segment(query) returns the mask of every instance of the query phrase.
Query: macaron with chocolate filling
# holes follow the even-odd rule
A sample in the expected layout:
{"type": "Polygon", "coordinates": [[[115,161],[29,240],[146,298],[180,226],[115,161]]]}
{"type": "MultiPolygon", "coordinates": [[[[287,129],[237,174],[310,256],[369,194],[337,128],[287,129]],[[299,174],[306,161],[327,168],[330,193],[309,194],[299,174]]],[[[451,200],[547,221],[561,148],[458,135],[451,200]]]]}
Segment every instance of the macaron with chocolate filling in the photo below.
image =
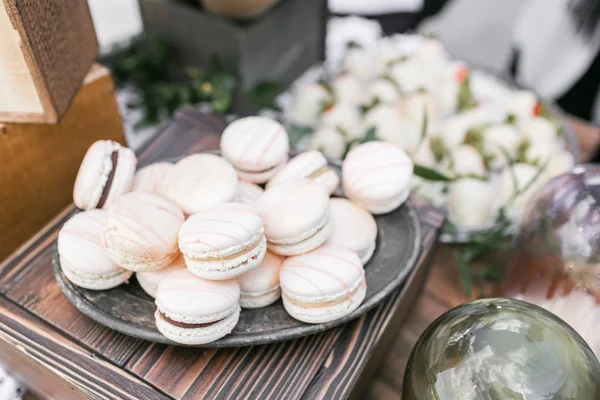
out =
{"type": "Polygon", "coordinates": [[[73,191],[73,199],[76,206],[85,210],[97,208],[106,209],[121,195],[130,191],[134,179],[137,160],[132,150],[122,146],[116,142],[108,140],[102,140],[96,142],[88,149],[79,169],[73,191]]]}
{"type": "Polygon", "coordinates": [[[239,203],[228,203],[222,205],[205,208],[189,217],[181,227],[179,231],[179,247],[189,270],[195,275],[205,279],[222,280],[236,277],[259,266],[266,252],[266,241],[262,220],[255,208],[239,203]]]}
{"type": "Polygon", "coordinates": [[[338,176],[333,170],[328,167],[328,163],[326,157],[320,152],[315,150],[302,153],[294,157],[284,166],[278,172],[267,184],[268,188],[287,182],[298,180],[307,180],[321,186],[327,191],[329,195],[333,194],[339,185],[340,181],[338,176]]]}
{"type": "Polygon", "coordinates": [[[302,254],[310,251],[318,247],[326,241],[331,231],[331,217],[329,196],[321,186],[305,181],[294,181],[289,183],[281,184],[266,190],[264,195],[259,199],[256,206],[263,219],[269,250],[277,254],[286,256],[302,254]]]}
{"type": "Polygon", "coordinates": [[[241,291],[240,304],[242,308],[248,309],[265,307],[277,301],[280,297],[279,274],[284,258],[267,251],[260,265],[256,268],[239,276],[237,280],[240,286],[241,291]]]}
{"type": "Polygon", "coordinates": [[[286,259],[281,269],[280,278],[283,303],[286,310],[293,318],[308,323],[322,323],[331,321],[344,317],[357,309],[366,296],[366,284],[363,267],[356,253],[340,247],[332,246],[323,246],[311,252],[286,259]]]}
{"type": "Polygon", "coordinates": [[[220,147],[222,155],[234,166],[240,179],[256,183],[266,183],[288,159],[289,147],[289,141],[287,132],[283,126],[274,120],[263,117],[246,117],[238,120],[229,125],[222,134],[220,147]]]}
{"type": "Polygon", "coordinates": [[[159,195],[140,192],[131,192],[120,197],[107,211],[102,230],[102,241],[112,260],[125,269],[136,272],[161,269],[172,263],[179,255],[179,250],[177,244],[177,235],[180,227],[184,220],[183,212],[174,204],[159,195]]]}
{"type": "Polygon", "coordinates": [[[240,313],[239,299],[240,295],[240,288],[235,280],[211,281],[196,277],[187,270],[183,269],[169,274],[166,278],[161,281],[157,289],[155,302],[157,306],[155,318],[157,328],[167,338],[177,343],[192,345],[198,345],[215,341],[231,333],[238,321],[240,313]]]}

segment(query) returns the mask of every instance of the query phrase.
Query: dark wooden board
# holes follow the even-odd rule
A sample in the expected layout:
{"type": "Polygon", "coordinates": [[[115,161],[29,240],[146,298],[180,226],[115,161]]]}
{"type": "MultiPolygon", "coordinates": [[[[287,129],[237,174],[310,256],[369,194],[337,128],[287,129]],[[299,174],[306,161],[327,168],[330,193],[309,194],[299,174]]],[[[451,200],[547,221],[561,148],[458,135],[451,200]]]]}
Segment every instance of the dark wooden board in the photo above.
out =
{"type": "MultiPolygon", "coordinates": [[[[336,320],[319,324],[306,324],[292,318],[285,310],[281,300],[265,308],[246,310],[242,310],[238,323],[231,334],[217,341],[205,344],[198,347],[231,347],[248,346],[289,340],[325,331],[354,319],[375,307],[402,284],[413,268],[420,253],[421,232],[418,214],[409,200],[404,206],[390,213],[375,217],[378,229],[377,246],[372,258],[365,268],[365,276],[367,287],[367,293],[363,302],[354,312],[336,320]]],[[[58,253],[55,249],[53,263],[53,272],[60,289],[77,309],[100,324],[127,335],[152,342],[177,345],[162,335],[156,327],[154,316],[156,307],[152,298],[145,294],[135,279],[128,284],[104,291],[88,290],[77,286],[67,280],[61,270],[58,253]]]]}
{"type": "MultiPolygon", "coordinates": [[[[58,287],[52,273],[52,253],[58,229],[75,209],[71,205],[39,233],[0,265],[0,294],[15,307],[22,319],[0,307],[0,311],[12,325],[7,339],[22,334],[43,332],[43,347],[48,349],[47,358],[39,360],[27,351],[17,353],[26,361],[31,360],[62,382],[93,399],[97,386],[89,386],[86,372],[77,367],[79,358],[75,356],[81,353],[83,368],[92,372],[105,386],[127,388],[132,379],[155,390],[157,398],[215,399],[285,399],[318,398],[334,391],[341,398],[348,397],[372,354],[386,351],[379,345],[390,346],[382,338],[397,333],[401,323],[396,310],[411,310],[414,305],[400,302],[409,292],[405,289],[398,290],[372,310],[355,320],[322,333],[286,342],[248,347],[223,349],[189,348],[149,343],[117,333],[98,324],[83,315],[69,303],[58,287]],[[65,355],[75,361],[59,369],[55,366],[64,360],[65,355]],[[122,371],[123,377],[105,374],[115,370],[122,371]],[[60,353],[65,349],[79,349],[70,353],[60,353]]],[[[164,159],[216,148],[224,125],[219,119],[203,115],[195,109],[187,108],[178,112],[174,121],[165,126],[139,155],[141,165],[164,159]]],[[[427,268],[426,262],[434,247],[443,218],[438,210],[417,205],[422,231],[422,251],[418,262],[409,279],[414,292],[418,292],[425,279],[427,268]]],[[[34,375],[22,378],[29,387],[40,388],[43,381],[34,375]]],[[[106,390],[101,398],[122,399],[118,395],[106,390]]]]}

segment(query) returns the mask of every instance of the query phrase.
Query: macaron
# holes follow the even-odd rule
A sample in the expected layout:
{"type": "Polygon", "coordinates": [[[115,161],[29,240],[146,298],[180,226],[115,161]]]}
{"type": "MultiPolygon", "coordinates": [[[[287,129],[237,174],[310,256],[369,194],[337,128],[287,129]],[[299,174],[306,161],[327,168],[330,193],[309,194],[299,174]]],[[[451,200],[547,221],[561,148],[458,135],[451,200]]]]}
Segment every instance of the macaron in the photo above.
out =
{"type": "Polygon", "coordinates": [[[156,297],[156,291],[160,282],[167,276],[174,271],[185,269],[186,267],[183,257],[179,256],[175,261],[166,267],[162,269],[151,271],[144,271],[136,273],[136,277],[140,285],[145,292],[152,297],[156,297]]]}
{"type": "Polygon", "coordinates": [[[332,245],[345,248],[358,254],[362,264],[364,265],[369,261],[372,256],[376,246],[377,226],[374,218],[368,211],[346,199],[340,198],[332,198],[331,202],[332,222],[333,226],[332,231],[325,245],[332,245]]]}
{"type": "Polygon", "coordinates": [[[330,195],[336,190],[339,185],[339,177],[333,170],[329,168],[327,160],[321,152],[314,150],[302,153],[291,159],[286,165],[282,167],[276,175],[268,182],[267,187],[268,188],[287,182],[298,180],[307,180],[315,183],[323,187],[330,195]]]}
{"type": "Polygon", "coordinates": [[[195,275],[205,279],[222,280],[233,278],[259,266],[265,254],[267,245],[262,220],[257,211],[252,207],[239,203],[229,203],[212,207],[208,207],[189,217],[181,227],[179,234],[179,248],[184,256],[187,267],[195,275]]]}
{"type": "Polygon", "coordinates": [[[241,290],[240,303],[240,307],[248,309],[266,307],[279,299],[280,295],[279,274],[284,258],[267,251],[260,265],[256,268],[239,276],[237,280],[241,290]]]}
{"type": "Polygon", "coordinates": [[[392,211],[400,206],[408,198],[410,181],[413,174],[413,162],[403,150],[389,143],[377,141],[373,141],[359,145],[349,152],[342,166],[342,179],[345,195],[351,200],[374,214],[384,214],[392,211]]]}
{"type": "Polygon", "coordinates": [[[235,169],[226,159],[213,154],[204,153],[188,156],[176,163],[171,173],[171,179],[167,191],[167,198],[179,206],[188,216],[204,208],[233,201],[238,190],[238,181],[235,169]]]}
{"type": "Polygon", "coordinates": [[[130,191],[134,178],[137,160],[132,150],[122,146],[116,142],[108,140],[94,142],[86,153],[78,172],[74,186],[73,199],[76,206],[85,210],[97,208],[104,209],[108,208],[120,195],[130,191]]]}
{"type": "Polygon", "coordinates": [[[288,258],[283,264],[280,275],[283,303],[286,310],[293,318],[308,323],[322,323],[331,321],[344,317],[357,309],[364,299],[366,294],[366,284],[363,267],[356,253],[340,247],[330,246],[325,246],[306,254],[288,258]]]}
{"type": "Polygon", "coordinates": [[[240,294],[240,288],[235,280],[213,281],[200,279],[185,269],[171,273],[159,283],[156,293],[156,300],[157,310],[155,314],[156,326],[163,335],[174,342],[190,345],[198,345],[215,341],[229,334],[237,324],[240,312],[239,300],[240,294]]]}
{"type": "Polygon", "coordinates": [[[152,193],[162,195],[166,195],[170,173],[174,167],[173,164],[165,162],[160,162],[149,165],[143,168],[139,169],[135,175],[132,191],[136,191],[152,193]]]}
{"type": "Polygon", "coordinates": [[[244,181],[239,181],[238,192],[236,196],[235,201],[241,203],[254,207],[259,198],[263,195],[264,191],[261,187],[253,183],[244,181]]]}
{"type": "Polygon", "coordinates": [[[263,183],[267,181],[275,174],[276,170],[288,160],[289,146],[289,141],[287,132],[283,126],[274,120],[263,117],[246,117],[235,121],[226,128],[222,135],[220,147],[222,154],[235,168],[240,179],[256,183],[263,183]]]}
{"type": "Polygon", "coordinates": [[[163,268],[172,263],[179,255],[177,240],[178,231],[184,220],[183,212],[174,204],[159,195],[141,192],[132,192],[119,197],[115,203],[108,209],[102,229],[102,240],[111,259],[123,268],[134,272],[155,270],[163,268]]]}
{"type": "Polygon", "coordinates": [[[286,256],[302,254],[315,249],[326,241],[331,231],[331,219],[330,204],[328,195],[322,187],[306,181],[298,181],[279,185],[266,190],[264,194],[258,201],[256,206],[263,219],[265,232],[267,238],[269,250],[274,253],[286,256]]]}
{"type": "Polygon", "coordinates": [[[118,266],[108,255],[101,241],[101,233],[105,212],[101,210],[90,210],[75,215],[63,225],[58,235],[58,250],[61,269],[66,278],[77,286],[93,290],[104,290],[113,288],[127,281],[132,273],[118,266]]]}

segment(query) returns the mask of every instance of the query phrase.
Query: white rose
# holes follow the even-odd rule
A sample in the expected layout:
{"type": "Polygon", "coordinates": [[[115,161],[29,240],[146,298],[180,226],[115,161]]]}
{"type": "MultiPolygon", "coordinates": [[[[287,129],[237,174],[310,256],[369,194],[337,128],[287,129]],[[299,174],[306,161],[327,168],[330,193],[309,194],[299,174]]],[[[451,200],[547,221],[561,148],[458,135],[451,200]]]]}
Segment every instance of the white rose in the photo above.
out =
{"type": "Polygon", "coordinates": [[[431,129],[437,119],[437,110],[434,97],[428,93],[415,93],[402,99],[400,103],[400,111],[403,116],[411,121],[416,125],[419,132],[423,132],[423,125],[425,113],[427,113],[428,127],[428,131],[431,132],[431,129]]]}
{"type": "Polygon", "coordinates": [[[493,125],[482,130],[483,149],[486,154],[493,156],[492,167],[496,168],[508,163],[507,155],[512,158],[516,155],[521,139],[518,130],[514,126],[506,124],[499,125],[493,125]]]}
{"type": "Polygon", "coordinates": [[[553,154],[552,154],[544,172],[547,180],[549,180],[555,177],[565,173],[571,170],[575,166],[575,161],[573,155],[569,151],[555,146],[553,154]]]}
{"type": "Polygon", "coordinates": [[[431,147],[431,138],[425,138],[418,146],[411,156],[415,164],[431,168],[437,164],[437,161],[431,147]]]}
{"type": "Polygon", "coordinates": [[[433,89],[433,85],[432,78],[424,70],[420,63],[413,59],[409,59],[393,65],[390,70],[390,76],[396,83],[402,92],[406,94],[415,92],[421,89],[429,90],[433,89]]]}
{"type": "Polygon", "coordinates": [[[485,177],[487,173],[483,158],[479,152],[472,146],[468,145],[460,145],[450,151],[449,156],[450,167],[455,176],[466,176],[485,177]]]}
{"type": "Polygon", "coordinates": [[[534,115],[534,111],[538,102],[538,100],[534,93],[525,90],[521,91],[516,91],[502,101],[501,107],[507,115],[513,115],[519,121],[525,120],[530,118],[534,115]]]}
{"type": "Polygon", "coordinates": [[[528,147],[525,153],[525,158],[527,162],[542,165],[546,164],[555,153],[557,149],[555,148],[557,147],[555,142],[543,143],[545,142],[532,142],[528,147]]]}
{"type": "Polygon", "coordinates": [[[382,39],[379,43],[374,60],[373,66],[374,68],[374,73],[378,75],[384,75],[388,73],[391,65],[399,59],[403,55],[397,45],[392,40],[388,39],[382,39]]]}
{"type": "Polygon", "coordinates": [[[438,64],[442,63],[446,63],[448,59],[447,53],[442,44],[438,39],[428,38],[423,41],[421,45],[415,53],[414,56],[416,58],[425,65],[438,64]]]}
{"type": "Polygon", "coordinates": [[[326,156],[335,159],[341,159],[346,149],[346,141],[343,135],[338,130],[331,128],[321,128],[314,132],[311,139],[310,148],[314,150],[319,150],[326,156]]]}
{"type": "Polygon", "coordinates": [[[447,184],[444,182],[431,181],[423,179],[417,176],[412,176],[410,185],[412,194],[432,204],[433,206],[441,208],[445,206],[446,198],[445,190],[447,184]]]}
{"type": "Polygon", "coordinates": [[[341,130],[347,141],[357,140],[361,138],[363,134],[361,123],[361,115],[358,107],[354,105],[345,103],[337,103],[323,113],[321,120],[321,126],[328,128],[341,130]]]}
{"type": "Polygon", "coordinates": [[[542,117],[533,117],[523,122],[521,130],[524,136],[528,138],[531,143],[540,143],[549,144],[557,141],[557,134],[555,125],[547,119],[542,117]]]}
{"type": "Polygon", "coordinates": [[[502,205],[509,207],[505,210],[508,217],[512,220],[519,221],[525,208],[535,193],[543,186],[545,179],[538,175],[538,168],[529,164],[519,163],[508,167],[503,170],[499,178],[500,190],[500,200],[502,205]]]}
{"type": "Polygon", "coordinates": [[[313,83],[299,87],[295,95],[288,119],[293,124],[303,126],[314,126],[318,119],[322,111],[323,104],[331,101],[331,97],[327,90],[321,85],[317,83],[313,83]]]}
{"type": "Polygon", "coordinates": [[[488,228],[494,223],[494,193],[489,182],[471,178],[465,178],[451,183],[449,187],[448,200],[448,218],[459,230],[476,230],[488,228]]]}
{"type": "Polygon", "coordinates": [[[416,125],[409,120],[402,117],[396,109],[387,105],[378,105],[369,111],[365,116],[363,123],[365,132],[373,126],[376,130],[376,137],[381,140],[393,143],[408,152],[413,152],[420,141],[420,134],[416,125]]]}
{"type": "Polygon", "coordinates": [[[335,98],[338,103],[359,104],[364,96],[364,88],[360,81],[351,75],[343,74],[345,75],[338,75],[331,83],[332,88],[335,98]]]}
{"type": "Polygon", "coordinates": [[[463,114],[459,114],[449,117],[443,124],[441,130],[441,136],[443,140],[445,145],[450,149],[455,147],[463,143],[466,137],[466,135],[471,126],[470,122],[465,118],[463,114]]]}
{"type": "Polygon", "coordinates": [[[381,103],[390,104],[394,104],[398,102],[400,95],[398,89],[394,83],[387,79],[379,79],[375,81],[367,88],[363,104],[367,105],[371,105],[376,99],[381,103]]]}
{"type": "Polygon", "coordinates": [[[371,78],[375,72],[373,66],[373,55],[366,49],[359,47],[353,47],[347,49],[342,62],[343,71],[361,80],[367,80],[371,78]]]}

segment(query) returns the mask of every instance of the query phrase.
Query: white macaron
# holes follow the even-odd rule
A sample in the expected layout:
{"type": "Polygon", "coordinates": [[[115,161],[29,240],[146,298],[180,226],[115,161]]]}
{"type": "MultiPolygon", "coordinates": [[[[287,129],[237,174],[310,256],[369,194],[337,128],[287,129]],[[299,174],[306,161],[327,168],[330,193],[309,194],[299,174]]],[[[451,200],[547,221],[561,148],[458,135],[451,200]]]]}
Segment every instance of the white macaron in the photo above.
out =
{"type": "Polygon", "coordinates": [[[222,205],[205,208],[189,217],[181,227],[179,234],[179,248],[184,256],[187,267],[193,274],[205,279],[220,280],[232,278],[259,266],[266,252],[267,243],[265,237],[262,218],[254,208],[240,203],[228,203],[222,205]]]}
{"type": "Polygon", "coordinates": [[[359,145],[349,152],[342,166],[342,179],[345,195],[351,200],[374,214],[384,214],[392,211],[404,203],[409,194],[409,187],[413,172],[413,162],[404,151],[390,143],[375,141],[359,145]]]}
{"type": "Polygon", "coordinates": [[[237,193],[239,185],[235,169],[226,159],[213,154],[204,153],[188,156],[176,163],[171,172],[171,179],[168,185],[167,198],[179,206],[188,216],[204,208],[233,201],[237,193]]]}
{"type": "Polygon", "coordinates": [[[329,168],[327,160],[321,152],[315,150],[302,153],[293,158],[268,182],[267,187],[268,188],[288,182],[299,180],[307,180],[315,183],[323,187],[330,195],[336,190],[339,185],[339,177],[333,170],[329,168]]]}
{"type": "Polygon", "coordinates": [[[73,199],[76,206],[86,210],[96,208],[107,209],[121,195],[130,191],[134,178],[137,160],[135,155],[131,149],[122,146],[116,142],[108,140],[102,140],[96,142],[88,149],[79,169],[74,186],[73,199]]]}
{"type": "Polygon", "coordinates": [[[277,254],[286,256],[302,254],[315,249],[326,241],[331,231],[331,217],[329,197],[321,186],[303,180],[279,185],[267,190],[257,203],[257,208],[263,219],[269,250],[277,254]]]}
{"type": "Polygon", "coordinates": [[[330,246],[323,246],[316,250],[303,255],[288,258],[283,264],[280,275],[283,303],[287,312],[294,318],[307,323],[322,323],[331,321],[344,317],[357,309],[364,299],[366,294],[366,284],[363,267],[356,253],[340,247],[330,246]]]}
{"type": "Polygon", "coordinates": [[[249,182],[244,181],[240,181],[237,194],[235,200],[237,202],[248,205],[254,208],[259,198],[263,195],[264,191],[261,187],[256,184],[249,182]]]}
{"type": "Polygon", "coordinates": [[[277,169],[288,160],[289,146],[289,141],[286,129],[279,123],[271,119],[263,117],[247,117],[238,120],[229,125],[222,134],[220,147],[223,157],[229,161],[235,168],[240,179],[257,183],[264,183],[274,175],[277,169]]]}
{"type": "Polygon", "coordinates": [[[106,290],[127,282],[132,273],[120,267],[109,258],[108,254],[101,241],[101,230],[105,214],[103,210],[92,210],[76,214],[64,224],[58,235],[58,247],[61,269],[66,278],[77,286],[93,290],[106,290]]]}
{"type": "Polygon", "coordinates": [[[267,252],[260,265],[254,269],[237,277],[238,282],[241,290],[240,304],[242,308],[248,309],[265,307],[277,301],[280,297],[279,274],[284,258],[273,253],[267,252]]]}
{"type": "Polygon", "coordinates": [[[331,203],[332,220],[333,228],[331,234],[325,244],[342,247],[357,253],[363,265],[367,263],[372,256],[376,246],[377,226],[374,218],[368,211],[346,199],[340,198],[332,198],[331,203]]]}
{"type": "Polygon", "coordinates": [[[158,162],[160,163],[155,163],[140,169],[137,172],[134,179],[132,191],[138,191],[158,194],[166,197],[167,190],[167,186],[169,182],[170,174],[175,165],[165,162],[158,162]]]}
{"type": "Polygon", "coordinates": [[[156,291],[160,282],[171,272],[186,268],[184,260],[182,256],[180,256],[172,263],[163,269],[151,271],[141,272],[136,272],[136,277],[140,285],[145,292],[152,297],[156,297],[156,291]]]}
{"type": "Polygon", "coordinates": [[[210,281],[201,279],[191,274],[186,268],[172,273],[162,280],[156,292],[156,300],[157,310],[155,316],[157,329],[166,337],[175,342],[190,345],[198,345],[218,340],[231,332],[238,322],[240,311],[239,301],[240,291],[239,286],[235,280],[217,281],[210,281]]]}

